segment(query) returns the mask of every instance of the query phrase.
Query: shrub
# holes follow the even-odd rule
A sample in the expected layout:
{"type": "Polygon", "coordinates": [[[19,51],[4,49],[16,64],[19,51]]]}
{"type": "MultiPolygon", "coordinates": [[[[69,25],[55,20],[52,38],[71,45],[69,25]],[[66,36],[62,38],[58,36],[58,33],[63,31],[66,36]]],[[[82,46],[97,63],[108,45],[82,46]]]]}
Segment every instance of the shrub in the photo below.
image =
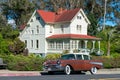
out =
{"type": "Polygon", "coordinates": [[[45,58],[47,60],[55,60],[60,58],[61,54],[57,54],[56,53],[52,54],[48,54],[45,58]]]}
{"type": "Polygon", "coordinates": [[[103,63],[103,67],[106,68],[120,68],[120,55],[119,54],[115,54],[112,56],[93,56],[94,61],[95,60],[98,59],[96,60],[101,60],[103,63]]]}
{"type": "Polygon", "coordinates": [[[114,68],[119,68],[120,66],[120,54],[116,53],[114,53],[113,55],[112,53],[113,60],[111,61],[114,68]]]}
{"type": "Polygon", "coordinates": [[[35,56],[28,55],[30,56],[16,55],[6,55],[6,57],[4,57],[4,59],[7,64],[7,66],[9,70],[14,70],[23,71],[21,70],[28,71],[33,71],[34,70],[35,71],[42,70],[42,65],[44,61],[44,58],[40,57],[33,55],[35,56]]]}

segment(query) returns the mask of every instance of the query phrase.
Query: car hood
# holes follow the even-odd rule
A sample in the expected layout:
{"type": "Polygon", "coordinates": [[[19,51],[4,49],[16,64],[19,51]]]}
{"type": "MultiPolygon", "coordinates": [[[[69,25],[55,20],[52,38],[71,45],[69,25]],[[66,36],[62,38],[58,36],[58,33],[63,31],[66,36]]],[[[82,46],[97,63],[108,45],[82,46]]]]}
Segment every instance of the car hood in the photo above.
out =
{"type": "Polygon", "coordinates": [[[51,65],[57,64],[58,60],[49,60],[45,62],[44,61],[44,65],[50,65],[53,64],[51,65]]]}

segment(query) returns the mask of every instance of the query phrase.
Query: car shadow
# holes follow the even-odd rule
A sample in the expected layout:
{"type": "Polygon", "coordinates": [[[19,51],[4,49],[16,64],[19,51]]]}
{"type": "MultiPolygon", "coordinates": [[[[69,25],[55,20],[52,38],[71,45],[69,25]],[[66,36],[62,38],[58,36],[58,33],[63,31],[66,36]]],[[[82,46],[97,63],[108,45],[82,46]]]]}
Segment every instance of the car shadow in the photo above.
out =
{"type": "MultiPolygon", "coordinates": [[[[41,72],[41,75],[67,75],[63,72],[55,72],[51,74],[50,74],[47,72],[41,72]]],[[[69,75],[85,75],[87,73],[83,72],[73,72],[69,75]]]]}

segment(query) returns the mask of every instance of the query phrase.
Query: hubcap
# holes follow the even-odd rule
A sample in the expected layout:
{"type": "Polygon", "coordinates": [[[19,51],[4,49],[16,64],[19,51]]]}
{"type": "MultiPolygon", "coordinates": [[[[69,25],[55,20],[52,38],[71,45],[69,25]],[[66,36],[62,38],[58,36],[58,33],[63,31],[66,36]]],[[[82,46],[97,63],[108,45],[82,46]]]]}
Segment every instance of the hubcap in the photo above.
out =
{"type": "Polygon", "coordinates": [[[68,76],[71,72],[70,66],[67,65],[65,69],[65,72],[68,76]]]}
{"type": "Polygon", "coordinates": [[[93,74],[97,73],[97,68],[95,67],[94,66],[91,70],[92,75],[93,74]]]}

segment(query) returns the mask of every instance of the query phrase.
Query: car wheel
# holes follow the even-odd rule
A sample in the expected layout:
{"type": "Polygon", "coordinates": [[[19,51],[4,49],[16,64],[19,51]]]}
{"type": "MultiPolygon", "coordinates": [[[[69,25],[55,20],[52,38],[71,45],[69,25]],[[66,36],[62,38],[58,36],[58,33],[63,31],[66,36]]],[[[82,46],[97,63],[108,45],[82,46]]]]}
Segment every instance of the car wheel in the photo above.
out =
{"type": "Polygon", "coordinates": [[[96,67],[92,67],[90,71],[92,75],[93,74],[96,74],[97,72],[97,68],[96,67]]]}
{"type": "Polygon", "coordinates": [[[71,68],[68,64],[65,68],[65,72],[68,76],[71,72],[71,68]]]}

